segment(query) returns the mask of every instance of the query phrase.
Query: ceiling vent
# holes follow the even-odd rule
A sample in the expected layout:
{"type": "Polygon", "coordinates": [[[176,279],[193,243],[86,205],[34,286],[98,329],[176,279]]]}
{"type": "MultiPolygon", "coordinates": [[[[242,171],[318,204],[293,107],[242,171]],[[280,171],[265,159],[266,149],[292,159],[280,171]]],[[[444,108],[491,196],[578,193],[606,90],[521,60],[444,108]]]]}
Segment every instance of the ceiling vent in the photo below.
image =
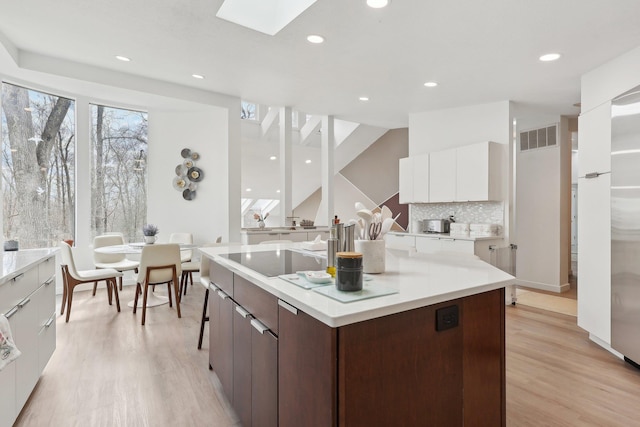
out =
{"type": "Polygon", "coordinates": [[[557,145],[557,125],[548,126],[548,127],[520,132],[520,151],[524,151],[541,148],[549,147],[557,145]]]}

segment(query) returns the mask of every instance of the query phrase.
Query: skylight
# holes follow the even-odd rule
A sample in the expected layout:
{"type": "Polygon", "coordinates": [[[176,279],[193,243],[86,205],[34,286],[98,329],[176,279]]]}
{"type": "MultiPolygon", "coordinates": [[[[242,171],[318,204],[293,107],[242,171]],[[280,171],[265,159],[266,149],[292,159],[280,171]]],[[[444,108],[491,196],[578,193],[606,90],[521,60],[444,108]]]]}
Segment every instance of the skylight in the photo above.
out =
{"type": "Polygon", "coordinates": [[[270,35],[274,35],[291,22],[314,3],[318,0],[225,0],[216,15],[217,17],[260,32],[270,35]]]}

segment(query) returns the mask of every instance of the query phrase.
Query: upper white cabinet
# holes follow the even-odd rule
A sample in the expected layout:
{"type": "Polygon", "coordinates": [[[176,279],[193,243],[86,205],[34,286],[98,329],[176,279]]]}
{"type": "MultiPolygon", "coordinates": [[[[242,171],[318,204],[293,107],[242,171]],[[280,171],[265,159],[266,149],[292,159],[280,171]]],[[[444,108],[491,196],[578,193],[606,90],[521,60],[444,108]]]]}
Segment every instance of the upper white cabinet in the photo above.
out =
{"type": "Polygon", "coordinates": [[[501,146],[493,142],[484,142],[465,146],[456,149],[456,201],[478,201],[501,200],[501,185],[500,162],[501,146]]]}
{"type": "Polygon", "coordinates": [[[429,186],[429,202],[450,202],[455,200],[456,190],[456,149],[449,149],[430,153],[429,186]]]}
{"type": "Polygon", "coordinates": [[[596,172],[601,173],[611,171],[611,145],[612,131],[611,124],[612,120],[611,113],[611,103],[607,102],[588,112],[581,114],[579,118],[579,128],[578,173],[578,177],[583,177],[587,174],[596,172]]]}
{"type": "Polygon", "coordinates": [[[481,201],[502,201],[502,145],[494,142],[483,142],[475,144],[400,159],[399,194],[400,203],[423,203],[481,201]]]}
{"type": "Polygon", "coordinates": [[[399,161],[399,203],[405,204],[413,202],[413,157],[408,157],[406,158],[401,158],[399,161]]]}
{"type": "Polygon", "coordinates": [[[400,159],[399,166],[399,203],[425,203],[429,202],[429,172],[430,168],[429,159],[429,153],[421,155],[400,159]]]}

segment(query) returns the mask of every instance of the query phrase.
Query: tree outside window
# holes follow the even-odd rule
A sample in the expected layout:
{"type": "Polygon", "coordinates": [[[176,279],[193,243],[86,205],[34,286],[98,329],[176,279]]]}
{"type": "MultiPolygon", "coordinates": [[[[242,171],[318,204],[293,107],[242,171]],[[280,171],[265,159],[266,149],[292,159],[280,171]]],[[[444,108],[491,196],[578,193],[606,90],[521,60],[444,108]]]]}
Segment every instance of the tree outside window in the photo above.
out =
{"type": "Polygon", "coordinates": [[[108,107],[100,105],[91,105],[92,121],[92,236],[113,232],[122,233],[127,241],[142,240],[142,226],[146,222],[147,202],[147,113],[143,112],[108,107]]]}
{"type": "Polygon", "coordinates": [[[49,247],[56,246],[61,239],[74,239],[75,220],[75,104],[73,100],[32,90],[11,84],[2,83],[2,145],[3,231],[5,239],[18,239],[21,249],[49,247]]]}

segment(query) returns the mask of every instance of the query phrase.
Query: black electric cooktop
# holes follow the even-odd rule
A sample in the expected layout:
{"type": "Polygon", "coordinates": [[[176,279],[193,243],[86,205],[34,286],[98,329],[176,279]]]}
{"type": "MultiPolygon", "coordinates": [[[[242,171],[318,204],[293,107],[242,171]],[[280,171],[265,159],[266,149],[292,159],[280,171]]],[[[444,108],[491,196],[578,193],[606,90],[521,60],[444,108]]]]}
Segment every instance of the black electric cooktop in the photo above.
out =
{"type": "Polygon", "coordinates": [[[291,274],[300,271],[317,271],[326,269],[326,259],[289,250],[275,250],[273,251],[268,251],[244,253],[239,253],[221,254],[220,256],[229,259],[255,271],[268,277],[272,277],[284,274],[291,274]]]}

